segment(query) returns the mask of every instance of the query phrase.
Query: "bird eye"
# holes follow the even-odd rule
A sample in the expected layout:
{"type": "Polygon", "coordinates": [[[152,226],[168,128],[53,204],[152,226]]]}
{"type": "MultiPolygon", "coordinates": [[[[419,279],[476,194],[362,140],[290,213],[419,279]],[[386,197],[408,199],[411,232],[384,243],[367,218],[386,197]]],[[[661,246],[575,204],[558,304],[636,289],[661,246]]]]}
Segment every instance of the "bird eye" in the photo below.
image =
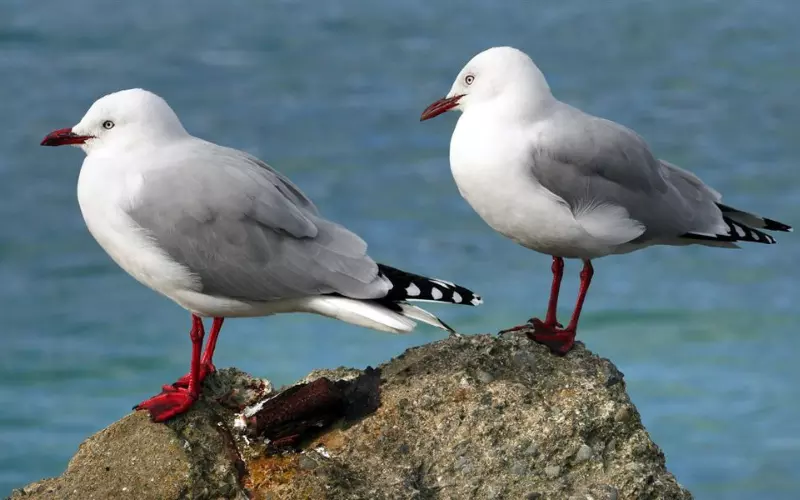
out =
{"type": "Polygon", "coordinates": [[[112,129],[114,126],[114,122],[110,121],[111,120],[107,120],[103,122],[102,126],[106,129],[112,129]]]}
{"type": "Polygon", "coordinates": [[[465,80],[466,85],[471,85],[473,82],[475,78],[474,76],[470,74],[471,75],[466,75],[465,80]]]}

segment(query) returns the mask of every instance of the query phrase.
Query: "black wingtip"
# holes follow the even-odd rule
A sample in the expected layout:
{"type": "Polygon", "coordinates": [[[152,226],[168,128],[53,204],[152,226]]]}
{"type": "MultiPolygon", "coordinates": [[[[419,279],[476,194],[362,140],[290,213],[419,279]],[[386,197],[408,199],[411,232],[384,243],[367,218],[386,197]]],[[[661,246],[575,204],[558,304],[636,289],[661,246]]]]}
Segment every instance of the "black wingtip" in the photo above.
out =
{"type": "Polygon", "coordinates": [[[482,298],[477,294],[466,288],[447,281],[434,278],[430,278],[407,272],[378,263],[380,274],[391,282],[392,287],[384,299],[392,301],[430,301],[475,306],[482,304],[482,298]]]}
{"type": "Polygon", "coordinates": [[[759,230],[741,223],[726,216],[722,217],[728,229],[727,234],[687,233],[682,235],[683,238],[705,241],[710,241],[726,243],[748,242],[766,244],[775,244],[776,240],[771,236],[759,230]]]}
{"type": "Polygon", "coordinates": [[[785,232],[793,232],[793,228],[790,226],[781,222],[737,209],[721,203],[716,203],[717,206],[723,214],[728,214],[729,217],[744,225],[751,225],[758,229],[785,232]]]}
{"type": "Polygon", "coordinates": [[[763,218],[765,224],[763,229],[767,230],[785,232],[793,232],[792,226],[767,218],[763,218]]]}

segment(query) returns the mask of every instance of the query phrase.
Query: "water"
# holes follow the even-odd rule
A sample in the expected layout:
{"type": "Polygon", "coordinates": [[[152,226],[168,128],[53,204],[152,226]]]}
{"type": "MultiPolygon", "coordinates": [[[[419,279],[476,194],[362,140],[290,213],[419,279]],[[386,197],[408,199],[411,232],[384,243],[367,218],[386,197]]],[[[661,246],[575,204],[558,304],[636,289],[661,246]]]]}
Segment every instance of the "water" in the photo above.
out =
{"type": "MultiPolygon", "coordinates": [[[[126,414],[130,407],[188,369],[188,314],[140,285],[116,267],[86,232],[75,199],[75,182],[82,155],[79,150],[39,148],[38,141],[50,130],[75,124],[95,98],[114,90],[142,85],[166,97],[193,134],[258,154],[293,178],[328,215],[362,234],[377,259],[410,270],[456,280],[479,290],[487,300],[483,308],[435,307],[445,320],[466,332],[492,332],[544,311],[550,276],[548,258],[520,248],[490,231],[457,194],[446,160],[455,115],[418,124],[420,110],[447,91],[458,70],[475,53],[492,45],[513,44],[533,55],[560,98],[638,129],[661,156],[689,168],[726,194],[728,203],[798,223],[800,46],[796,34],[800,5],[792,0],[590,2],[565,0],[537,8],[527,1],[438,3],[418,0],[382,4],[351,1],[309,2],[130,2],[5,0],[0,8],[0,300],[4,333],[0,358],[0,493],[41,477],[59,474],[82,439],[126,414]]],[[[659,248],[598,261],[580,336],[595,351],[612,359],[625,372],[629,391],[655,441],[663,447],[670,470],[701,499],[799,498],[800,494],[800,391],[798,377],[798,237],[783,234],[777,247],[750,246],[738,251],[697,248],[659,248]]],[[[288,316],[226,323],[216,359],[218,366],[234,365],[284,384],[318,367],[375,365],[411,346],[442,338],[442,333],[424,328],[410,336],[389,336],[311,316],[288,316]]],[[[579,268],[570,262],[562,301],[568,314],[579,268]]]]}

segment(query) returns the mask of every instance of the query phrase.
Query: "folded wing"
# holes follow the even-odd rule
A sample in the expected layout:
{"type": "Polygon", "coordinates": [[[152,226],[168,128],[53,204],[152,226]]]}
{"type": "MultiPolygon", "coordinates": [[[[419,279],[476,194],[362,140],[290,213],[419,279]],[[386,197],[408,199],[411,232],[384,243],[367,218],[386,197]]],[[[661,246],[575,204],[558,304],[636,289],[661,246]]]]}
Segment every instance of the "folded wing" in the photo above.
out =
{"type": "Polygon", "coordinates": [[[145,174],[139,200],[129,213],[133,220],[149,233],[157,245],[199,277],[205,294],[257,301],[335,293],[354,298],[379,298],[385,295],[391,284],[378,275],[378,266],[366,253],[366,242],[343,227],[320,217],[314,205],[291,183],[264,163],[241,152],[207,143],[195,143],[163,168],[154,168],[145,174]]]}
{"type": "Polygon", "coordinates": [[[738,241],[773,243],[773,239],[757,229],[789,230],[787,225],[722,205],[720,194],[691,173],[654,157],[644,140],[634,132],[616,123],[588,115],[574,108],[566,106],[552,115],[549,127],[537,139],[531,163],[531,172],[539,183],[564,201],[587,232],[611,244],[645,243],[674,244],[698,243],[729,246],[738,241]]]}

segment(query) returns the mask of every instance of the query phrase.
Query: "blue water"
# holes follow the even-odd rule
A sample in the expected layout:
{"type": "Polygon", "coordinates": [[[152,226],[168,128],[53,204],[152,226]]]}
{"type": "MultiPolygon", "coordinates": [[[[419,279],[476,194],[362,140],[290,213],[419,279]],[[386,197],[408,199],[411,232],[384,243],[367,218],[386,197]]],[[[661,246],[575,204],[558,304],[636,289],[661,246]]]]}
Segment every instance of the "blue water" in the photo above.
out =
{"type": "MultiPolygon", "coordinates": [[[[126,414],[131,406],[187,370],[189,316],[177,306],[140,285],[115,266],[85,230],[74,195],[81,151],[41,148],[37,143],[47,132],[76,123],[94,99],[110,91],[142,85],[166,97],[193,134],[258,154],[294,179],[329,217],[344,223],[368,240],[374,258],[409,270],[455,280],[479,290],[487,300],[482,308],[435,307],[445,320],[465,332],[496,331],[544,311],[550,276],[550,258],[522,249],[490,231],[459,196],[448,168],[447,151],[455,115],[419,124],[420,110],[447,91],[458,70],[473,54],[492,45],[512,44],[533,55],[562,99],[637,129],[662,157],[691,169],[726,195],[726,201],[794,224],[799,222],[800,44],[796,43],[800,4],[794,0],[552,1],[462,2],[254,1],[133,2],[4,0],[0,10],[0,253],[0,494],[40,477],[59,474],[82,439],[126,414]]],[[[730,251],[702,248],[658,248],[598,261],[580,336],[591,349],[613,360],[625,373],[631,395],[675,476],[701,499],[800,499],[800,315],[797,311],[800,239],[780,234],[780,245],[730,251]]],[[[317,367],[376,365],[408,347],[440,339],[443,333],[424,328],[409,336],[390,336],[316,317],[298,315],[228,322],[216,356],[217,366],[234,365],[284,384],[317,367]]],[[[577,281],[578,265],[567,266],[562,315],[568,314],[577,281]]]]}

